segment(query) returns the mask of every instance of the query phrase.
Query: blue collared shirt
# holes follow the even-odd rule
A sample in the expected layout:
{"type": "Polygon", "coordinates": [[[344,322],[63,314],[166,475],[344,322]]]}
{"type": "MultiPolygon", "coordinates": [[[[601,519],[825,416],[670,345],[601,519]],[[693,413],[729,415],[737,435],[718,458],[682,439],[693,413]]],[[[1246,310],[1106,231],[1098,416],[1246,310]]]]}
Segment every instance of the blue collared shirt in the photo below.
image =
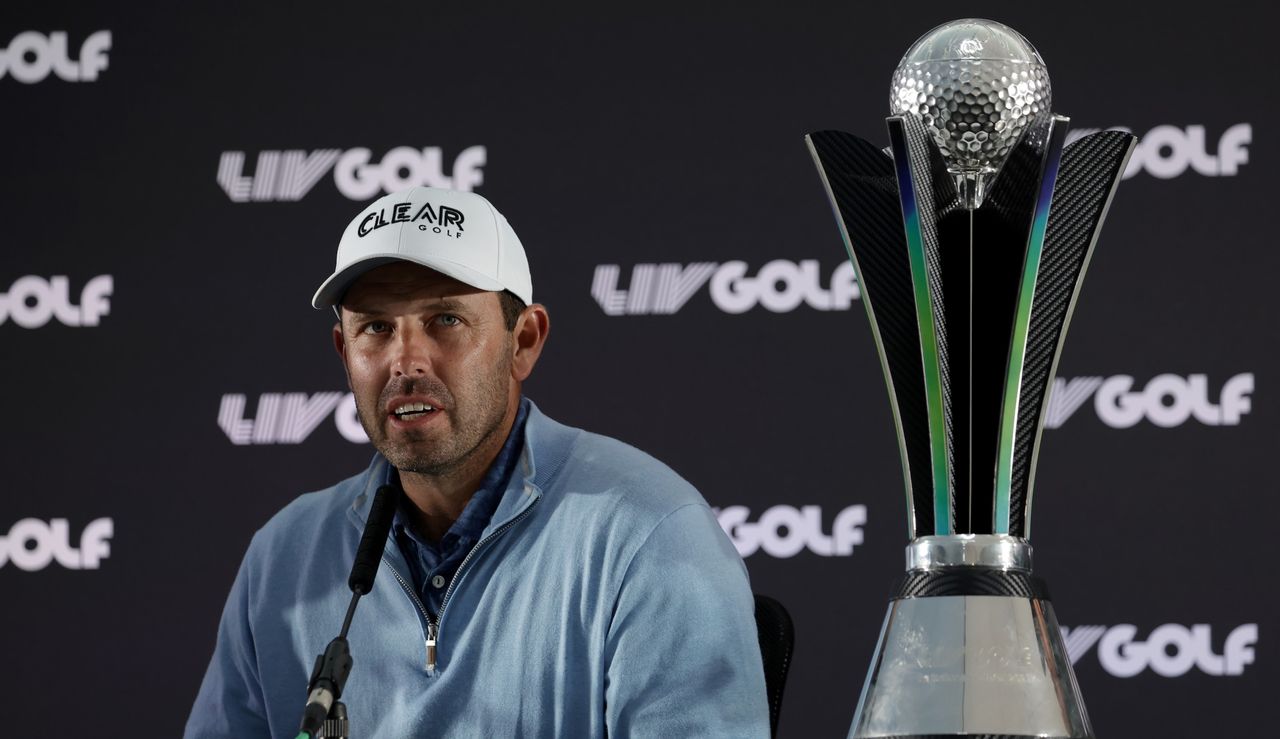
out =
{"type": "MultiPolygon", "coordinates": [[[[415,532],[405,507],[414,505],[406,496],[401,496],[401,507],[397,510],[392,526],[392,533],[408,564],[414,587],[433,617],[438,615],[446,591],[457,569],[477,542],[492,518],[518,461],[524,438],[524,427],[529,411],[529,401],[522,396],[514,423],[503,446],[482,479],[479,486],[456,521],[451,526],[438,543],[432,543],[415,532]]],[[[397,474],[392,467],[388,477],[397,474]]]]}

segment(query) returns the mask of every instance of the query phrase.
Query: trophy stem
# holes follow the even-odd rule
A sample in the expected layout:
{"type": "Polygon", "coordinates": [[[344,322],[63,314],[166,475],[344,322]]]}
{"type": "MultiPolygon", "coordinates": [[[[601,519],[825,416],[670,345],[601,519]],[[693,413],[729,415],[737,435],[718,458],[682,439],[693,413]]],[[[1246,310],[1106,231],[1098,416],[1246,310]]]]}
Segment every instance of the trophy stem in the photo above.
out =
{"type": "Polygon", "coordinates": [[[960,201],[965,209],[972,211],[982,206],[986,198],[987,180],[983,172],[957,172],[953,173],[955,188],[960,201]]]}
{"type": "Polygon", "coordinates": [[[967,340],[968,344],[967,355],[968,370],[966,374],[967,380],[967,415],[966,452],[967,462],[965,466],[967,478],[966,492],[967,510],[965,515],[966,527],[962,530],[971,532],[975,530],[973,514],[974,495],[973,472],[975,462],[974,455],[974,425],[973,421],[974,395],[973,379],[975,370],[974,361],[974,209],[968,209],[968,236],[967,243],[968,249],[967,331],[967,340]]]}

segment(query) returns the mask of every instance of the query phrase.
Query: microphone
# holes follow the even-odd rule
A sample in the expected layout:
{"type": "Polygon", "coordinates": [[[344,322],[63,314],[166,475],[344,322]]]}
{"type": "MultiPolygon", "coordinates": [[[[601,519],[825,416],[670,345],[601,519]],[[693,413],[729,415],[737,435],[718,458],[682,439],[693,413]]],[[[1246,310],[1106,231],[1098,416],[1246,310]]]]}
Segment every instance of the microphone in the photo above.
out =
{"type": "Polygon", "coordinates": [[[389,530],[399,501],[400,491],[396,486],[388,484],[382,486],[376,491],[348,581],[349,586],[353,593],[340,634],[330,642],[323,653],[317,657],[308,686],[308,697],[300,725],[298,739],[314,739],[340,697],[352,665],[348,642],[346,638],[359,598],[371,590],[384,551],[389,530]]]}
{"type": "Polygon", "coordinates": [[[376,492],[348,581],[349,586],[353,593],[361,595],[370,592],[384,551],[389,532],[399,500],[399,490],[393,485],[383,485],[376,492]]]}

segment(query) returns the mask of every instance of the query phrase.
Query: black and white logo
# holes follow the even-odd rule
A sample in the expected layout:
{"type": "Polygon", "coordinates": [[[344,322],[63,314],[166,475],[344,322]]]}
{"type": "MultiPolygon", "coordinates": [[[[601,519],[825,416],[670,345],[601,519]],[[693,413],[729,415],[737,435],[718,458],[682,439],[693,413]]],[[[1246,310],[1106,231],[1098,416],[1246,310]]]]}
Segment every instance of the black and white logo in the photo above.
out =
{"type": "Polygon", "coordinates": [[[246,153],[242,151],[226,151],[221,154],[216,180],[233,202],[299,201],[308,194],[325,174],[332,171],[335,185],[340,193],[351,200],[367,201],[378,195],[421,185],[465,191],[470,191],[483,184],[483,168],[488,160],[485,146],[472,146],[460,151],[446,171],[443,150],[439,147],[418,148],[402,146],[391,149],[375,162],[369,148],[269,151],[258,151],[252,176],[245,173],[246,153]]]}
{"type": "Polygon", "coordinates": [[[1192,374],[1185,377],[1173,374],[1157,375],[1139,389],[1133,376],[1055,378],[1051,391],[1045,417],[1045,428],[1059,428],[1091,398],[1098,418],[1108,426],[1119,429],[1130,428],[1143,421],[1165,428],[1180,426],[1193,420],[1208,426],[1236,426],[1252,408],[1250,396],[1254,390],[1254,374],[1242,373],[1229,378],[1214,394],[1206,374],[1192,374]]]}
{"type": "Polygon", "coordinates": [[[34,329],[43,327],[55,319],[67,327],[98,326],[102,318],[110,313],[110,300],[113,290],[113,278],[109,275],[100,275],[89,280],[81,290],[78,305],[71,300],[70,279],[62,274],[46,279],[39,276],[26,276],[18,278],[5,293],[0,293],[0,327],[9,321],[23,328],[34,329]]]}
{"type": "Polygon", "coordinates": [[[259,395],[254,417],[246,417],[247,397],[243,394],[226,394],[222,396],[217,423],[234,445],[300,444],[306,441],[326,418],[332,418],[340,435],[351,443],[368,443],[368,438],[359,422],[354,397],[351,393],[325,392],[310,394],[299,392],[283,393],[263,393],[259,395]]]}
{"type": "MultiPolygon", "coordinates": [[[[1211,153],[1207,128],[1202,125],[1191,125],[1183,127],[1160,125],[1153,128],[1140,137],[1123,176],[1125,180],[1143,172],[1160,179],[1170,179],[1178,177],[1190,170],[1200,175],[1210,177],[1235,176],[1249,160],[1248,146],[1252,143],[1252,126],[1247,123],[1239,123],[1229,127],[1219,135],[1211,153]]],[[[1068,134],[1068,141],[1096,132],[1101,129],[1077,129],[1068,134]]],[[[1110,130],[1131,131],[1125,127],[1114,127],[1110,130]]]]}
{"type": "Polygon", "coordinates": [[[844,259],[830,271],[824,288],[823,270],[817,260],[790,261],[780,259],[768,262],[755,272],[745,261],[646,264],[632,266],[626,288],[620,287],[622,266],[614,264],[598,265],[595,270],[591,293],[604,312],[611,316],[636,315],[671,315],[676,313],[708,283],[713,304],[722,311],[733,314],[743,313],[759,306],[776,313],[792,312],[804,305],[819,311],[848,310],[861,295],[852,263],[844,259]]]}
{"type": "Polygon", "coordinates": [[[364,216],[357,228],[357,236],[362,238],[378,229],[393,223],[410,222],[418,222],[418,229],[456,238],[460,238],[464,229],[465,215],[457,209],[442,205],[436,208],[428,201],[414,211],[414,204],[410,202],[394,204],[390,209],[390,219],[385,208],[372,211],[364,216]]]}
{"type": "Polygon", "coordinates": [[[97,80],[99,74],[108,68],[108,52],[111,48],[112,38],[110,31],[102,30],[91,34],[81,43],[77,59],[70,55],[67,31],[55,31],[47,35],[34,31],[28,31],[17,34],[0,53],[0,79],[8,76],[21,83],[32,84],[42,82],[52,74],[66,82],[89,82],[97,80]]]}
{"type": "Polygon", "coordinates": [[[113,535],[113,521],[109,518],[100,518],[88,523],[80,534],[77,548],[71,545],[70,525],[67,519],[57,518],[48,521],[32,518],[24,518],[13,524],[6,536],[0,536],[0,569],[10,563],[19,569],[27,571],[40,571],[56,562],[63,567],[72,570],[99,569],[101,561],[110,555],[109,541],[113,535]]]}
{"type": "Polygon", "coordinates": [[[761,550],[774,558],[791,558],[806,549],[815,554],[826,557],[840,557],[852,555],[854,547],[863,544],[863,528],[867,521],[866,505],[849,506],[836,515],[831,524],[830,533],[824,533],[823,514],[820,506],[809,505],[798,508],[786,505],[775,505],[762,512],[758,520],[752,522],[750,509],[743,506],[730,506],[716,510],[718,522],[733,542],[740,556],[746,558],[761,550]]]}
{"type": "Polygon", "coordinates": [[[1174,624],[1160,625],[1143,638],[1139,638],[1140,631],[1136,625],[1062,627],[1065,645],[1072,664],[1076,664],[1095,647],[1099,664],[1111,675],[1121,678],[1135,677],[1148,669],[1164,677],[1181,677],[1194,669],[1211,676],[1240,676],[1255,659],[1255,646],[1258,639],[1258,624],[1252,623],[1238,626],[1227,635],[1219,653],[1215,648],[1211,625],[1197,624],[1190,627],[1174,624]]]}

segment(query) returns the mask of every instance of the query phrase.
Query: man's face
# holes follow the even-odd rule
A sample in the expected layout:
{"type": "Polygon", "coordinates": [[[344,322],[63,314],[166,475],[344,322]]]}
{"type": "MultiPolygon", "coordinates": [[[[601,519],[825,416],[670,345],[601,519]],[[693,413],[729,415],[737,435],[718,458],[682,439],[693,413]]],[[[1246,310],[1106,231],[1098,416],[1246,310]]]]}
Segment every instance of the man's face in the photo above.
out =
{"type": "Polygon", "coordinates": [[[518,401],[518,386],[512,375],[513,334],[506,329],[497,293],[478,290],[431,270],[402,261],[372,269],[351,286],[343,300],[341,320],[335,339],[344,361],[362,425],[373,444],[399,470],[436,476],[472,466],[487,466],[505,439],[504,431],[518,401]]]}

